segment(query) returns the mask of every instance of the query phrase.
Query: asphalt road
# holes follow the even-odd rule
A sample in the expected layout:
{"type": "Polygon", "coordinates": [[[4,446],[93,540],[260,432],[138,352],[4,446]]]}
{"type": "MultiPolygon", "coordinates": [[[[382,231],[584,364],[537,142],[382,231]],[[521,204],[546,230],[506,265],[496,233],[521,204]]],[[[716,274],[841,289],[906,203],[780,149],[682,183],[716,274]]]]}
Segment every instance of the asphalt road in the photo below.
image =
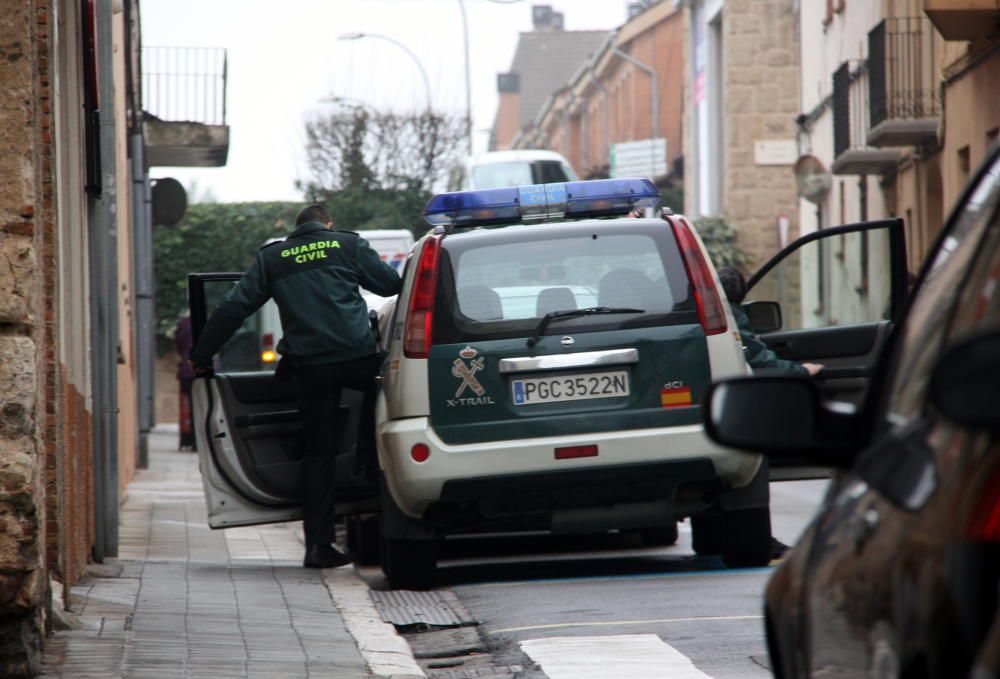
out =
{"type": "MultiPolygon", "coordinates": [[[[462,538],[448,543],[439,570],[441,585],[453,590],[481,623],[481,632],[498,664],[525,663],[525,653],[544,670],[549,679],[639,677],[738,679],[770,678],[760,615],[763,588],[772,569],[725,570],[717,558],[697,557],[691,552],[689,524],[684,522],[677,545],[659,549],[641,548],[632,536],[616,535],[589,539],[536,536],[462,538]]],[[[785,543],[793,543],[812,516],[826,488],[826,481],[772,483],[772,522],[774,534],[785,543]]]]}

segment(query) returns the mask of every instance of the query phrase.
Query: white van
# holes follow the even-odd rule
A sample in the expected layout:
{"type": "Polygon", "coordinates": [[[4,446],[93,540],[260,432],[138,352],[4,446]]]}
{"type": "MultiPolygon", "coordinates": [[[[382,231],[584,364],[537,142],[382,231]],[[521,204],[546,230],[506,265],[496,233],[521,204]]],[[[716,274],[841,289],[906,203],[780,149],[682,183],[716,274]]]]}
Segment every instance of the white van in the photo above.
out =
{"type": "Polygon", "coordinates": [[[465,183],[465,190],[512,187],[533,184],[555,183],[578,180],[577,175],[565,157],[555,151],[530,149],[489,152],[472,159],[466,164],[465,183]]]}

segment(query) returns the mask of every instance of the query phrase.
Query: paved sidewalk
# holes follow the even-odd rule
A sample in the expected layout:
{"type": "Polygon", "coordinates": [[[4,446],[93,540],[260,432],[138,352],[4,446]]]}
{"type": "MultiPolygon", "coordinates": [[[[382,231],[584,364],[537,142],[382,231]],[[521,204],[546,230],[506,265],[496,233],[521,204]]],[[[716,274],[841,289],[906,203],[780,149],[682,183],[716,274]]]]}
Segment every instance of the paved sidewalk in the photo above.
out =
{"type": "Polygon", "coordinates": [[[202,677],[320,678],[353,679],[371,676],[326,587],[322,571],[301,568],[302,548],[300,523],[213,531],[208,529],[196,454],[176,452],[177,430],[160,426],[150,437],[150,470],[140,470],[129,488],[121,518],[120,559],[92,567],[91,576],[70,591],[70,608],[81,628],[53,633],[46,645],[43,677],[71,679],[128,677],[158,679],[202,677]]]}

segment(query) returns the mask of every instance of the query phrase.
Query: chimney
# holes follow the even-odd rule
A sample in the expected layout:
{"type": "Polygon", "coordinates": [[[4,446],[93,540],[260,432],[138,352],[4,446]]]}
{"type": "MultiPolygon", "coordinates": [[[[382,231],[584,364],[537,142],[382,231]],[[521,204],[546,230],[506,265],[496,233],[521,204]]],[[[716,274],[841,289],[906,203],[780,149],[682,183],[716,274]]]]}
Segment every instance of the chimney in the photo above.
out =
{"type": "Polygon", "coordinates": [[[551,5],[534,5],[532,8],[532,13],[533,29],[536,31],[545,31],[552,30],[553,18],[554,13],[551,5]]]}
{"type": "Polygon", "coordinates": [[[557,31],[562,31],[564,28],[564,16],[562,12],[553,12],[552,17],[551,26],[552,30],[557,31]]]}
{"type": "Polygon", "coordinates": [[[645,7],[642,2],[629,2],[627,8],[627,14],[628,20],[632,19],[644,11],[645,7]]]}

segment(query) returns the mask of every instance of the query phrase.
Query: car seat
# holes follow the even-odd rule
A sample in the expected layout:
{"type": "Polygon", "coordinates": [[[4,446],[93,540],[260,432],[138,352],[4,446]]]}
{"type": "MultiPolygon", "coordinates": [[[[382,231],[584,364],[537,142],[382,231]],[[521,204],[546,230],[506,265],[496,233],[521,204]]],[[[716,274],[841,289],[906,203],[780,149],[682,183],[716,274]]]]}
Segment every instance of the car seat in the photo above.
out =
{"type": "Polygon", "coordinates": [[[610,307],[638,308],[649,311],[651,307],[658,306],[654,300],[650,298],[650,294],[653,289],[653,283],[644,273],[631,269],[616,269],[607,273],[601,280],[598,287],[598,305],[610,307]]]}
{"type": "Polygon", "coordinates": [[[491,288],[483,285],[474,285],[461,288],[457,291],[460,311],[464,316],[480,322],[503,320],[503,313],[501,301],[499,294],[491,288]]]}
{"type": "Polygon", "coordinates": [[[576,298],[572,290],[567,287],[551,287],[540,290],[536,304],[536,316],[541,317],[553,311],[558,311],[577,310],[578,306],[576,298]]]}

